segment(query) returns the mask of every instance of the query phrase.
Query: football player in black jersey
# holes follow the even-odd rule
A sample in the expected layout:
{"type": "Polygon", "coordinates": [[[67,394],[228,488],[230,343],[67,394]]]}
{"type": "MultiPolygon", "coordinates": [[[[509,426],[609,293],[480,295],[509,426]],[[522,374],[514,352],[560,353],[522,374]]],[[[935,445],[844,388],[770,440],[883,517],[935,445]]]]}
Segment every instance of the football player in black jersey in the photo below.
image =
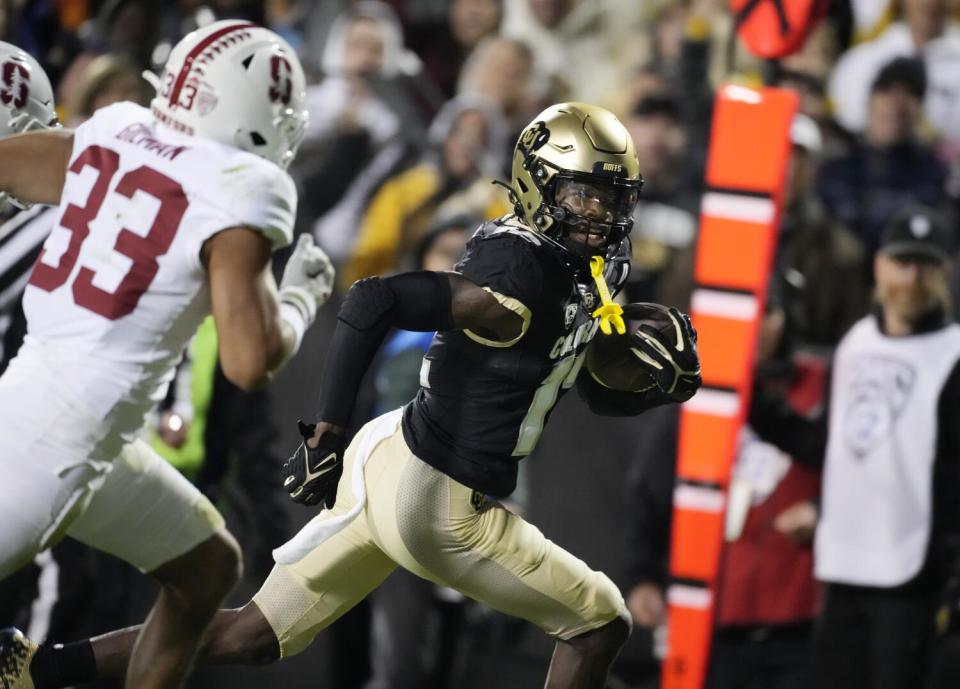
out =
{"type": "MultiPolygon", "coordinates": [[[[609,667],[629,633],[629,613],[614,583],[544,537],[540,531],[496,501],[514,490],[518,462],[534,449],[556,400],[575,384],[594,411],[605,414],[634,415],[659,404],[688,400],[700,384],[695,334],[686,317],[676,312],[676,338],[649,332],[632,344],[647,355],[656,385],[637,393],[608,390],[582,368],[586,350],[610,309],[608,287],[617,292],[628,276],[632,216],[642,182],[632,141],[622,124],[608,111],[583,103],[564,103],[545,110],[522,133],[515,150],[510,189],[516,213],[480,226],[454,273],[416,272],[357,281],[346,295],[325,365],[317,423],[301,426],[304,442],[285,467],[285,485],[296,502],[327,507],[276,553],[277,564],[252,602],[240,609],[218,613],[202,653],[208,662],[263,663],[298,653],[324,628],[361,600],[398,565],[495,608],[534,623],[557,640],[546,687],[604,687],[609,667]],[[387,332],[393,327],[437,333],[421,367],[419,392],[412,402],[365,425],[348,446],[345,431],[360,381],[387,332]]],[[[92,640],[99,675],[122,674],[133,630],[92,640]]]]}

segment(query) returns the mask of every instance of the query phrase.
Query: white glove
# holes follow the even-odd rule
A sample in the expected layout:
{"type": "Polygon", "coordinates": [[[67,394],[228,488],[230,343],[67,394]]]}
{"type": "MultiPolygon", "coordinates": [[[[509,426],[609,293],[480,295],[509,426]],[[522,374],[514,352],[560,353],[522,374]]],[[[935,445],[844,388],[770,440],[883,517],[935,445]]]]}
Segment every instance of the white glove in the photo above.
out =
{"type": "Polygon", "coordinates": [[[304,317],[311,324],[318,308],[330,297],[334,283],[335,271],[325,252],[314,244],[312,236],[307,232],[299,237],[293,252],[287,262],[281,279],[279,294],[281,301],[306,310],[304,317]]]}

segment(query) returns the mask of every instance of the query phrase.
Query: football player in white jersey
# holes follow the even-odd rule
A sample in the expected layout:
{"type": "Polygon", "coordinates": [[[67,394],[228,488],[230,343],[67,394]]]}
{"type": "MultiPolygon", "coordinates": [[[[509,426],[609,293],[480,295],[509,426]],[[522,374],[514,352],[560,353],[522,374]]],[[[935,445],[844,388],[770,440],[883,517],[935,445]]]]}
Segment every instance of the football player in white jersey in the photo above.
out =
{"type": "MultiPolygon", "coordinates": [[[[0,140],[0,189],[25,202],[59,204],[58,221],[35,266],[23,301],[29,329],[23,347],[0,380],[0,579],[66,534],[123,559],[158,578],[162,589],[139,638],[126,675],[126,686],[141,689],[173,688],[183,679],[210,618],[239,575],[238,547],[217,512],[196,489],[134,436],[171,377],[186,343],[202,319],[212,311],[219,335],[221,364],[227,377],[244,390],[264,383],[296,351],[319,306],[328,298],[334,273],[325,255],[307,238],[299,241],[277,289],[270,270],[270,252],[291,242],[297,198],[294,184],[284,169],[295,154],[307,120],[304,76],[294,51],[278,35],[250,23],[225,20],[191,33],[172,50],[150,109],[125,102],[104,108],[77,129],[26,133],[0,140]]],[[[37,649],[17,633],[0,639],[0,682],[5,687],[42,688],[57,677],[19,677],[37,649]]],[[[0,93],[0,100],[23,92],[18,69],[0,93]]],[[[91,661],[82,649],[64,656],[75,668],[91,661]]]]}

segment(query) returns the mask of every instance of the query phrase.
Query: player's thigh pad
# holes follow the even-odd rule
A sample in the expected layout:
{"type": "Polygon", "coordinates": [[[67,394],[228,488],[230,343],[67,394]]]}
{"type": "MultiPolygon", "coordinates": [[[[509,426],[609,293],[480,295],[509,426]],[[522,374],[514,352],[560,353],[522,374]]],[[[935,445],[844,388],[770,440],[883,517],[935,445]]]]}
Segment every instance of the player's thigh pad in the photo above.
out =
{"type": "Polygon", "coordinates": [[[89,464],[80,464],[59,472],[53,472],[43,456],[51,449],[43,446],[43,441],[20,436],[14,443],[0,431],[0,581],[28,562],[39,552],[61,540],[64,531],[82,510],[97,483],[102,479],[102,473],[89,464]],[[22,453],[30,461],[24,461],[22,453]]]}
{"type": "Polygon", "coordinates": [[[124,446],[102,486],[97,490],[83,514],[74,521],[67,532],[73,538],[124,560],[144,572],[149,572],[189,551],[224,527],[224,520],[207,498],[193,485],[155,452],[145,441],[138,439],[124,446]]]}
{"type": "Polygon", "coordinates": [[[380,475],[371,493],[368,508],[372,530],[382,550],[402,566],[426,578],[455,589],[497,610],[529,621],[558,639],[568,639],[605,625],[617,617],[628,619],[625,603],[617,587],[604,574],[591,570],[584,562],[545,538],[541,531],[495,501],[488,500],[413,456],[399,431],[376,449],[368,467],[368,477],[377,471],[380,475]]]}
{"type": "Polygon", "coordinates": [[[88,426],[82,416],[65,407],[51,389],[53,382],[49,380],[41,362],[26,356],[15,358],[0,380],[0,522],[0,580],[26,563],[39,551],[57,542],[72,519],[81,511],[110,464],[86,461],[97,440],[85,430],[88,426]]]}
{"type": "MultiPolygon", "coordinates": [[[[386,578],[397,565],[377,547],[370,529],[366,511],[362,512],[342,530],[330,537],[299,561],[292,564],[275,566],[253,600],[273,630],[278,640],[282,657],[294,656],[308,646],[319,631],[330,625],[364,598],[386,578]]],[[[335,519],[350,511],[358,501],[350,484],[359,448],[370,429],[369,423],[357,435],[346,451],[344,459],[344,472],[338,487],[338,496],[333,510],[322,510],[313,520],[335,519]]]]}

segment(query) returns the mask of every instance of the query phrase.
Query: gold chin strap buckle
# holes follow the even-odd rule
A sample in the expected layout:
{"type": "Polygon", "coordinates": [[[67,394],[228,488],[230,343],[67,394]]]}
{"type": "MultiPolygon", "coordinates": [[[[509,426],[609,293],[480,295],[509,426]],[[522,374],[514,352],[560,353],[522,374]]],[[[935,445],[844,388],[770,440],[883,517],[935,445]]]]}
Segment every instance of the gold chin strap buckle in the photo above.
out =
{"type": "Polygon", "coordinates": [[[623,310],[620,305],[612,301],[608,287],[603,274],[604,270],[604,259],[599,256],[592,256],[590,262],[591,274],[598,288],[601,304],[592,314],[593,318],[600,317],[600,330],[606,335],[611,335],[615,328],[618,335],[624,335],[627,330],[622,316],[623,310]]]}

